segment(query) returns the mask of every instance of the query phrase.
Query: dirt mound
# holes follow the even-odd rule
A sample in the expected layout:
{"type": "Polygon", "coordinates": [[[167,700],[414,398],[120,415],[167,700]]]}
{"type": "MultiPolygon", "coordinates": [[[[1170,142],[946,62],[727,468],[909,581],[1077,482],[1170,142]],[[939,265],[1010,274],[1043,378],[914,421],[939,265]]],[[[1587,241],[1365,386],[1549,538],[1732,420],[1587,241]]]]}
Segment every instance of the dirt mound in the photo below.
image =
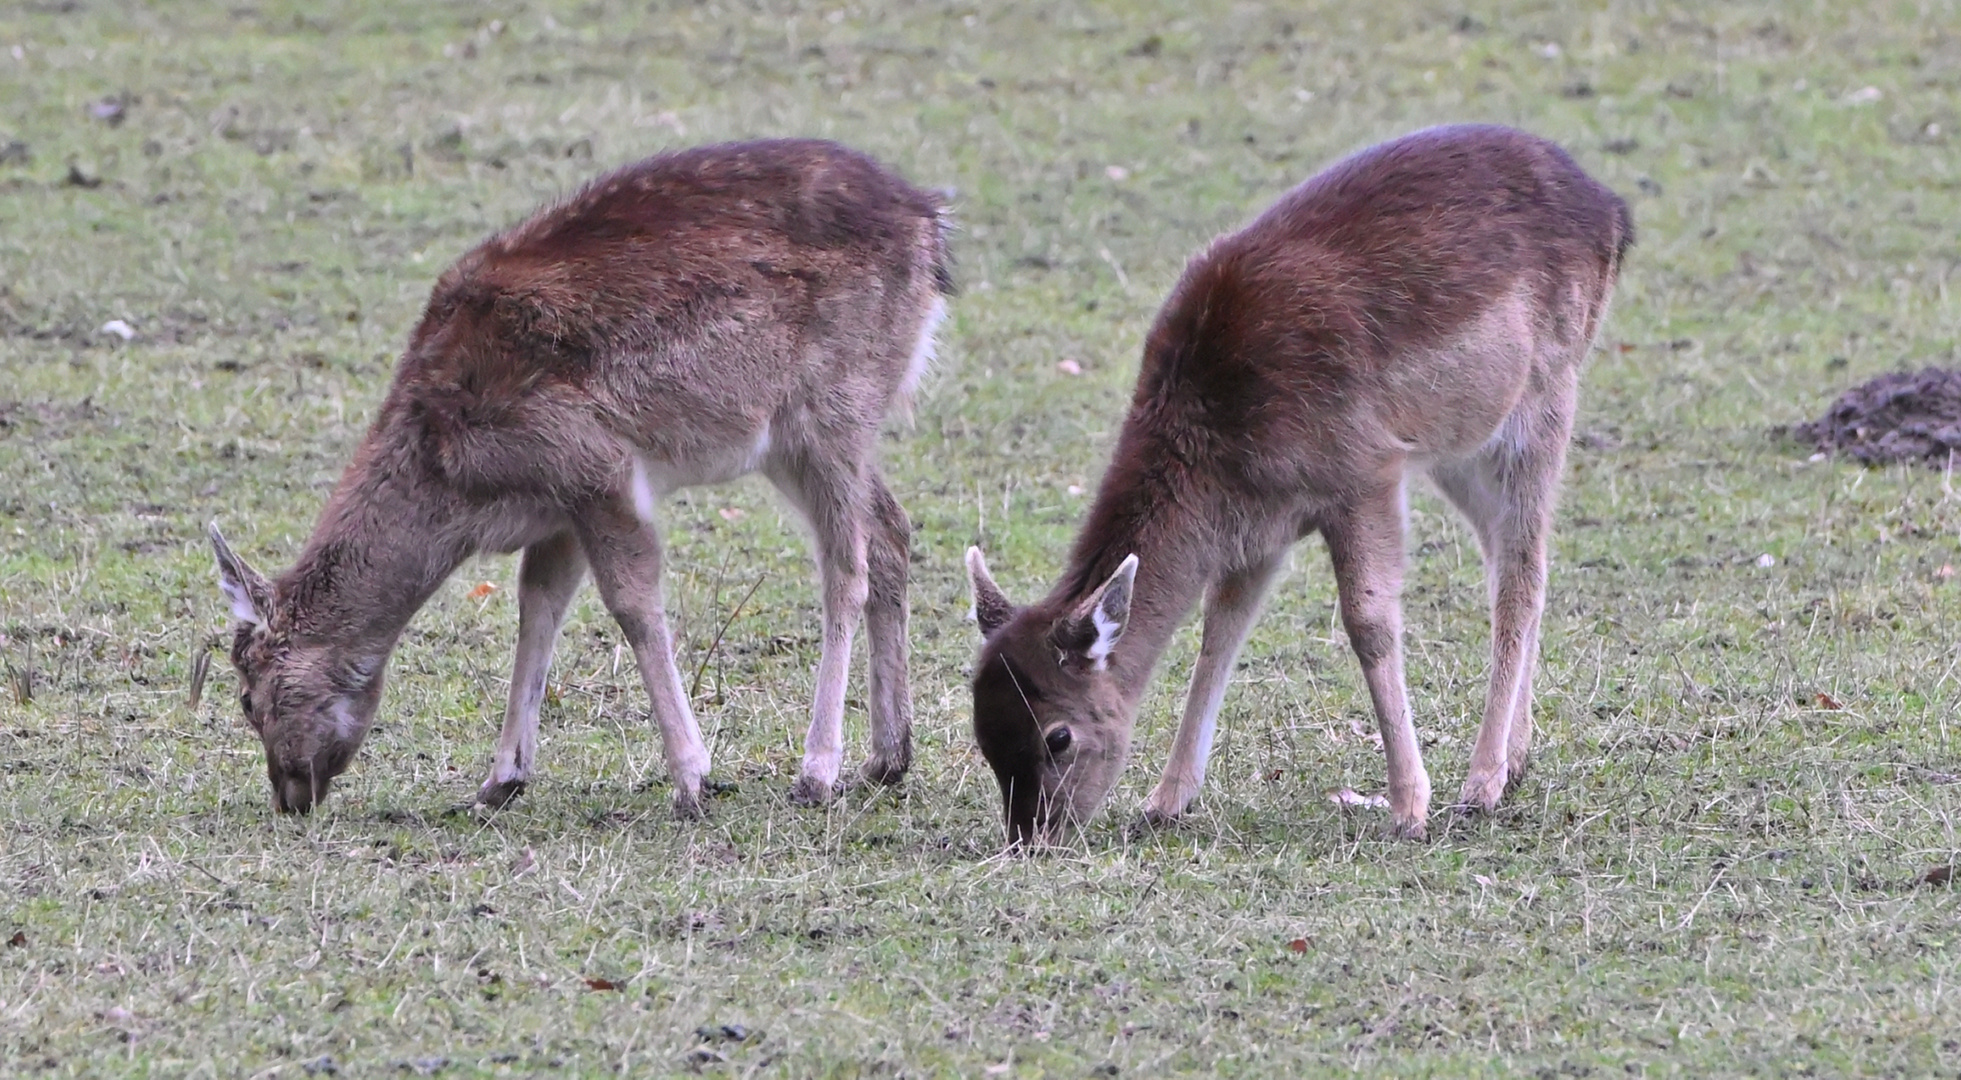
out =
{"type": "Polygon", "coordinates": [[[1819,420],[1790,427],[1789,435],[1822,451],[1845,456],[1870,466],[1901,461],[1921,462],[1936,468],[1947,468],[1951,456],[1961,449],[1961,372],[1931,367],[1919,373],[1894,373],[1879,377],[1843,393],[1819,420]]]}

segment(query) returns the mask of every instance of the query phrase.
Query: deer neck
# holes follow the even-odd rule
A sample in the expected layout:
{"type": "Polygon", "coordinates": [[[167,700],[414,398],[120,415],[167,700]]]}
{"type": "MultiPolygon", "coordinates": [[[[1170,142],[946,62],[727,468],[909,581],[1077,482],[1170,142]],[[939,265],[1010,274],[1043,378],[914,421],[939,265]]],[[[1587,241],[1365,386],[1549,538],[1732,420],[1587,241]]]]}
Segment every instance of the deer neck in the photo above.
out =
{"type": "Polygon", "coordinates": [[[1137,707],[1161,656],[1181,622],[1202,597],[1221,563],[1215,524],[1219,519],[1202,486],[1186,481],[1188,469],[1135,432],[1127,431],[1103,480],[1065,572],[1050,602],[1062,611],[1072,610],[1112,575],[1127,555],[1139,557],[1126,629],[1109,658],[1112,672],[1129,709],[1137,707]]]}
{"type": "Polygon", "coordinates": [[[416,448],[385,412],[367,436],[328,501],[297,562],[278,581],[277,592],[295,638],[319,643],[349,655],[386,656],[413,615],[474,549],[455,526],[461,510],[454,495],[428,477],[416,448]]]}

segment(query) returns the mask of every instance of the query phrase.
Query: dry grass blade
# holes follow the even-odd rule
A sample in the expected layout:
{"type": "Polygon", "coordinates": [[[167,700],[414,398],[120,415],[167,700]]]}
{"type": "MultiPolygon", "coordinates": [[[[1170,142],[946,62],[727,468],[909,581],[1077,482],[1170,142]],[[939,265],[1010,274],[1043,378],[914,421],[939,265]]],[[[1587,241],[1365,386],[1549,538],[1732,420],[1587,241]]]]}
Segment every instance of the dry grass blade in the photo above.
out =
{"type": "Polygon", "coordinates": [[[211,660],[211,654],[208,647],[199,649],[192,660],[186,707],[191,711],[196,711],[200,706],[204,689],[208,678],[211,660]]]}
{"type": "Polygon", "coordinates": [[[695,698],[707,667],[716,654],[725,634],[739,616],[742,610],[767,578],[767,574],[760,575],[733,607],[727,617],[721,625],[702,658],[693,677],[688,693],[690,699],[695,698]]]}

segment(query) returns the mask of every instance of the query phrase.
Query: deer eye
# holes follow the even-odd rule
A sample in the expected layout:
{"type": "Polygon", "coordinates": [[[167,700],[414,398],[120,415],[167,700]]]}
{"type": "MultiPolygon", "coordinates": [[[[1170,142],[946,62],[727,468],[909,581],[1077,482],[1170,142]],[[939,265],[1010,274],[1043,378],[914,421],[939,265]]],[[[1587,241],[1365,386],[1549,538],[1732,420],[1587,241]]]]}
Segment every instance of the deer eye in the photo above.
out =
{"type": "Polygon", "coordinates": [[[1045,742],[1048,752],[1052,755],[1060,754],[1068,749],[1074,740],[1069,726],[1059,725],[1048,732],[1045,738],[1045,742]]]}

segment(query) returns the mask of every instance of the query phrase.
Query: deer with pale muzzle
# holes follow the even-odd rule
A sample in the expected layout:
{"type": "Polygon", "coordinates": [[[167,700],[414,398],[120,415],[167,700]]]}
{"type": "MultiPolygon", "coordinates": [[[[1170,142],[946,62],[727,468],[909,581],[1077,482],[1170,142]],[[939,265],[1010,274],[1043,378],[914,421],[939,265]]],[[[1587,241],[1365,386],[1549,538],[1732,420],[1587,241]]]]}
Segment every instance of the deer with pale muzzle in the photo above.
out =
{"type": "Polygon", "coordinates": [[[521,792],[534,771],[548,666],[569,603],[589,571],[634,656],[660,731],[678,813],[698,814],[710,762],[679,672],[662,600],[658,499],[674,489],[762,472],[810,525],[822,584],[822,636],[814,702],[795,799],[826,802],[839,781],[845,691],[854,634],[862,615],[869,639],[872,754],[861,771],[872,782],[897,783],[911,764],[907,583],[911,526],[873,460],[880,424],[912,392],[929,360],[951,282],[944,205],[863,155],[824,141],[780,140],[705,147],[661,155],[621,169],[467,253],[439,279],[376,416],[294,565],[273,580],[256,573],[212,527],[222,587],[236,620],[232,651],[244,712],[264,743],[275,808],[305,813],[349,764],[373,722],[389,656],[414,613],[471,554],[520,550],[518,644],[500,743],[476,800],[494,808],[521,792]]]}

